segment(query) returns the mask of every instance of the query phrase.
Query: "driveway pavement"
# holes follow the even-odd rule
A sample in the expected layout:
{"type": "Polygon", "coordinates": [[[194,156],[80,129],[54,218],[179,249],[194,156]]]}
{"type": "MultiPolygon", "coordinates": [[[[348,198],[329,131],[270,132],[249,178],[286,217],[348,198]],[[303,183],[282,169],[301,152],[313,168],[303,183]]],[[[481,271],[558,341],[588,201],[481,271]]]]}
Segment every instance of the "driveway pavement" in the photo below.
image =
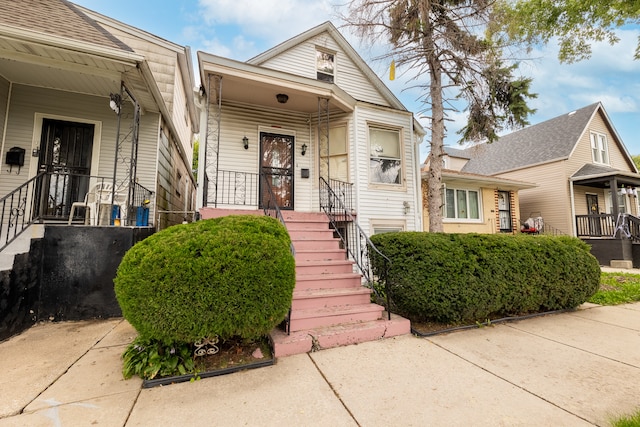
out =
{"type": "Polygon", "coordinates": [[[123,319],[40,324],[0,344],[0,357],[4,368],[0,374],[0,426],[265,426],[607,426],[612,417],[640,410],[640,303],[610,307],[583,305],[580,310],[425,338],[405,336],[277,359],[276,365],[197,381],[142,390],[140,379],[122,380],[120,355],[136,333],[123,319]]]}

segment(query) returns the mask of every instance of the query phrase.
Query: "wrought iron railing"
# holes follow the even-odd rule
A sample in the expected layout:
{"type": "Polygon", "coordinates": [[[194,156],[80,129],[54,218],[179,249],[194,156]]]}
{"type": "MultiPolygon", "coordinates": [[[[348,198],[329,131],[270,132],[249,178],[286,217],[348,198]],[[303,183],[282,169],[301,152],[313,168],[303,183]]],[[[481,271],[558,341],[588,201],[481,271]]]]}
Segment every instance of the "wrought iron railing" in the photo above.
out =
{"type": "MultiPolygon", "coordinates": [[[[0,199],[0,251],[14,240],[30,225],[36,222],[50,221],[55,222],[71,222],[85,219],[85,213],[80,209],[72,209],[74,204],[79,205],[85,200],[85,195],[93,188],[97,186],[105,187],[113,183],[113,178],[58,172],[41,172],[0,199]]],[[[138,225],[140,218],[140,209],[147,209],[153,192],[138,183],[134,183],[131,188],[111,190],[122,194],[127,211],[121,213],[122,225],[138,225]]],[[[108,199],[108,204],[114,199],[113,194],[108,199]]],[[[111,224],[115,219],[111,218],[111,224]]]]}
{"type": "Polygon", "coordinates": [[[334,179],[329,179],[328,183],[333,192],[341,199],[344,205],[344,209],[349,212],[354,213],[352,202],[353,198],[353,183],[346,182],[334,179]]]}
{"type": "MultiPolygon", "coordinates": [[[[343,200],[333,189],[331,184],[321,177],[320,182],[320,208],[328,217],[332,227],[341,240],[343,245],[350,257],[356,264],[369,286],[377,296],[385,301],[386,309],[390,320],[391,316],[389,294],[389,275],[390,261],[372,242],[353,216],[351,208],[346,206],[343,200]],[[377,269],[378,275],[374,276],[371,259],[372,255],[382,260],[382,268],[377,269]],[[382,286],[384,290],[384,296],[380,293],[382,286]]],[[[331,180],[335,185],[335,180],[331,180]]]]}
{"type": "Polygon", "coordinates": [[[21,235],[34,221],[38,217],[34,213],[34,207],[33,200],[39,198],[38,191],[41,188],[40,183],[44,173],[40,174],[32,178],[5,196],[0,199],[0,251],[21,235]]]}
{"type": "MultiPolygon", "coordinates": [[[[277,202],[277,199],[274,193],[270,181],[269,183],[268,175],[262,174],[260,175],[263,191],[261,206],[265,215],[275,218],[281,222],[286,229],[286,223],[277,202]]],[[[290,334],[290,329],[291,307],[284,321],[284,327],[287,334],[290,334]]],[[[295,249],[293,243],[290,243],[290,251],[295,258],[295,249]]]]}
{"type": "Polygon", "coordinates": [[[250,173],[237,171],[219,170],[217,176],[217,185],[211,186],[213,190],[209,189],[209,183],[208,176],[205,185],[205,198],[208,206],[216,207],[219,205],[254,206],[258,206],[259,182],[259,175],[256,173],[250,173]]]}

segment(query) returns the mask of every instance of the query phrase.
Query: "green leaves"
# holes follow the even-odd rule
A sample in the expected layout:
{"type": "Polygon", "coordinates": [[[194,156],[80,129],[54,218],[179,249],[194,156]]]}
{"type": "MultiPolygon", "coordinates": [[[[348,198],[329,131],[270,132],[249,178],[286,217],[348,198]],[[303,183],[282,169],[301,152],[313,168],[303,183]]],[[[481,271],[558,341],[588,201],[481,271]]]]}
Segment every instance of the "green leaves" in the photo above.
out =
{"type": "Polygon", "coordinates": [[[127,348],[123,354],[123,375],[126,380],[135,375],[148,380],[156,378],[158,376],[171,376],[178,372],[181,374],[194,373],[195,367],[190,344],[175,342],[164,342],[160,340],[138,337],[127,348]]]}
{"type": "MultiPolygon", "coordinates": [[[[404,232],[375,235],[370,238],[377,247],[391,259],[390,283],[389,292],[395,311],[416,321],[462,322],[466,323],[481,322],[496,315],[501,316],[576,307],[587,300],[598,288],[600,273],[598,262],[589,252],[589,247],[578,239],[566,237],[427,233],[404,232]]],[[[379,260],[373,258],[374,269],[379,267],[379,260]]]]}

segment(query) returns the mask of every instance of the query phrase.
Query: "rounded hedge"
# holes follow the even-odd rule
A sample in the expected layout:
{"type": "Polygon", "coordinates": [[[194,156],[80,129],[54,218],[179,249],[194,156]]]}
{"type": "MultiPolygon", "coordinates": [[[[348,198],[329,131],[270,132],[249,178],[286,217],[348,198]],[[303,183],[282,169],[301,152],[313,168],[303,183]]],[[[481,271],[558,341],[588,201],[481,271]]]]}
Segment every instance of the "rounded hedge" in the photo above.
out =
{"type": "Polygon", "coordinates": [[[286,229],[279,221],[267,216],[235,215],[174,226],[161,231],[138,243],[125,254],[114,279],[116,296],[124,316],[141,336],[167,341],[193,342],[204,337],[217,336],[222,339],[237,337],[250,339],[265,335],[284,319],[290,307],[295,280],[295,262],[290,250],[290,239],[286,229]]]}

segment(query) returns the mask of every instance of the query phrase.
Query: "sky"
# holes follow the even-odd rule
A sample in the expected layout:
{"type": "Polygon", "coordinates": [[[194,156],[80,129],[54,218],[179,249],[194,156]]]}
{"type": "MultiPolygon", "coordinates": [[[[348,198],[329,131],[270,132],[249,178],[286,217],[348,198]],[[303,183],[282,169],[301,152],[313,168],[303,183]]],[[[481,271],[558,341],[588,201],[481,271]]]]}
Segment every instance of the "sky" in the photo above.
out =
{"type": "MultiPolygon", "coordinates": [[[[365,46],[345,28],[341,28],[335,4],[345,0],[74,0],[73,2],[178,44],[189,46],[194,54],[194,69],[198,70],[195,52],[201,51],[241,61],[245,61],[327,20],[331,21],[400,100],[408,110],[413,111],[424,127],[428,128],[428,119],[420,112],[426,109],[419,101],[420,94],[407,79],[407,70],[397,69],[394,82],[388,79],[389,62],[375,61],[375,48],[365,46]]],[[[569,65],[557,61],[557,45],[550,44],[532,52],[520,62],[520,72],[524,76],[533,78],[532,91],[539,96],[528,103],[537,112],[529,118],[530,125],[538,123],[599,101],[602,103],[620,137],[631,155],[640,154],[640,61],[633,61],[633,54],[640,35],[640,27],[616,30],[621,42],[613,46],[606,43],[592,44],[593,54],[590,59],[569,65]]],[[[445,145],[459,148],[457,131],[465,124],[465,111],[450,112],[445,145]]],[[[425,160],[429,148],[428,135],[421,146],[421,161],[425,160]]]]}

